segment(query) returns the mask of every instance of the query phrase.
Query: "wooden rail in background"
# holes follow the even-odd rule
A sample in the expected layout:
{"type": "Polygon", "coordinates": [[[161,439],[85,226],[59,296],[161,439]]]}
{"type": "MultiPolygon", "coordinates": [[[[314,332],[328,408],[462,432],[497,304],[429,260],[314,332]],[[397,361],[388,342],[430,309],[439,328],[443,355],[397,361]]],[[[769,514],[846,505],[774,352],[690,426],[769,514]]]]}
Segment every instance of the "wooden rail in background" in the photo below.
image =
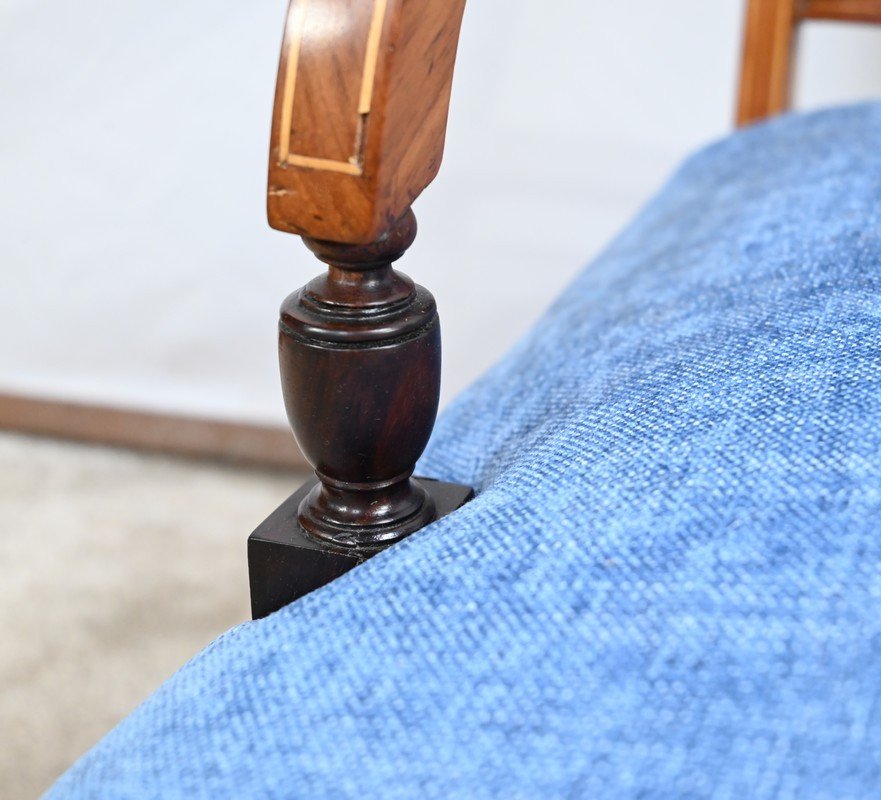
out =
{"type": "Polygon", "coordinates": [[[206,419],[10,394],[0,394],[0,429],[26,434],[46,436],[93,444],[121,447],[150,452],[254,466],[302,470],[307,469],[307,465],[288,428],[206,419]]]}
{"type": "Polygon", "coordinates": [[[881,0],[808,0],[800,5],[799,12],[800,19],[817,19],[872,23],[881,23],[881,0]]]}
{"type": "Polygon", "coordinates": [[[742,125],[756,122],[789,109],[791,104],[793,63],[796,55],[798,30],[802,22],[808,20],[834,20],[848,22],[881,23],[881,0],[749,0],[745,24],[737,124],[742,125]]]}

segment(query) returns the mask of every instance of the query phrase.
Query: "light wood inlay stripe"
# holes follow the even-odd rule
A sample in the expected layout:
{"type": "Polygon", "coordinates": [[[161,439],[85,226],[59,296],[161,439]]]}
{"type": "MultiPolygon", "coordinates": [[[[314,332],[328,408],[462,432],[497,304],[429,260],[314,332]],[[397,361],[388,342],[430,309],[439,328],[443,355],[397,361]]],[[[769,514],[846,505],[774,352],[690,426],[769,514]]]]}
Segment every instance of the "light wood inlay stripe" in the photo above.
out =
{"type": "Polygon", "coordinates": [[[375,0],[374,9],[369,33],[362,79],[358,113],[362,115],[368,114],[371,109],[373,91],[375,83],[375,75],[378,62],[380,41],[388,0],[375,0]]]}
{"type": "MultiPolygon", "coordinates": [[[[291,129],[301,46],[305,28],[306,14],[309,0],[301,0],[290,18],[287,37],[290,43],[288,50],[284,81],[280,125],[279,161],[290,165],[357,176],[363,175],[362,152],[355,152],[347,162],[298,154],[290,152],[291,129]]],[[[363,126],[365,117],[370,113],[380,50],[382,31],[389,0],[375,0],[369,30],[358,104],[359,125],[363,126]]]]}
{"type": "Polygon", "coordinates": [[[305,16],[308,0],[302,0],[291,17],[289,35],[291,43],[288,53],[285,74],[281,120],[281,127],[280,160],[287,161],[289,157],[293,103],[296,85],[300,48],[305,21],[305,16]]]}
{"type": "Polygon", "coordinates": [[[363,174],[363,168],[357,163],[345,162],[322,158],[293,154],[289,154],[286,159],[286,163],[295,166],[303,167],[317,170],[332,171],[355,176],[359,176],[363,174]]]}

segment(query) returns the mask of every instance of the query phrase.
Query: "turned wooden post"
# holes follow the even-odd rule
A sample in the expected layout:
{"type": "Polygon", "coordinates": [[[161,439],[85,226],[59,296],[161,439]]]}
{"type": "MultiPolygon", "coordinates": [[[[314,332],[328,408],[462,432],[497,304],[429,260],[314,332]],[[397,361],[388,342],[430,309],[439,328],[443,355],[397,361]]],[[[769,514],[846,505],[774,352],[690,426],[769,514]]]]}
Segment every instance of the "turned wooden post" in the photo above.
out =
{"type": "Polygon", "coordinates": [[[329,266],[329,271],[289,297],[282,307],[279,344],[283,390],[289,419],[301,448],[321,480],[300,505],[298,520],[307,533],[338,544],[370,547],[393,542],[433,521],[436,505],[423,487],[409,477],[431,434],[437,410],[440,386],[440,327],[433,295],[390,266],[412,242],[416,233],[416,218],[409,210],[382,239],[371,245],[343,245],[305,239],[307,245],[329,266]]]}
{"type": "Polygon", "coordinates": [[[268,216],[272,227],[299,235],[328,270],[286,299],[281,309],[279,347],[283,394],[292,430],[318,477],[297,491],[248,540],[253,614],[259,617],[327,582],[368,557],[461,505],[471,496],[470,488],[410,476],[430,436],[437,410],[440,385],[440,328],[434,297],[392,266],[414,241],[417,227],[410,205],[435,176],[441,163],[454,62],[465,0],[292,0],[288,13],[277,84],[270,150],[268,216]]]}

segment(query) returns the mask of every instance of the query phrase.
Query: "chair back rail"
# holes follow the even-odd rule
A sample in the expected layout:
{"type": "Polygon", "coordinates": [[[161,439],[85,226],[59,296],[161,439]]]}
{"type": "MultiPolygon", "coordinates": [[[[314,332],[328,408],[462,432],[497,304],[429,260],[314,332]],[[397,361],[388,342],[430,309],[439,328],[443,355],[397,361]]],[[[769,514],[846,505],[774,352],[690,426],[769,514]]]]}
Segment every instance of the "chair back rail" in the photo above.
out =
{"type": "Polygon", "coordinates": [[[881,23],[881,0],[749,0],[746,15],[738,107],[736,120],[738,125],[745,125],[788,110],[791,104],[794,60],[796,55],[798,33],[801,23],[807,20],[833,20],[866,23],[881,23]]]}

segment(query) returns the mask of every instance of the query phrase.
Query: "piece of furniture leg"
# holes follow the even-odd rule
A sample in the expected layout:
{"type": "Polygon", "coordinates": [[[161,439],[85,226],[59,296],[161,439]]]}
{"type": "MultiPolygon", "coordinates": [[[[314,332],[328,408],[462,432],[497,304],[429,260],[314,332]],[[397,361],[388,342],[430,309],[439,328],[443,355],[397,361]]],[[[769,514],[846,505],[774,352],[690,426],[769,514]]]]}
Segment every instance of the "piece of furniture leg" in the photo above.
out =
{"type": "Polygon", "coordinates": [[[428,0],[419,4],[390,0],[359,3],[292,0],[280,63],[270,150],[268,213],[272,227],[302,236],[307,247],[328,267],[327,271],[287,298],[281,308],[279,350],[284,400],[294,435],[318,478],[295,494],[256,531],[249,543],[252,603],[258,617],[326,583],[360,562],[458,507],[471,496],[471,488],[412,478],[414,467],[428,442],[438,408],[441,368],[440,324],[433,295],[391,266],[413,242],[417,229],[411,203],[436,175],[442,155],[453,69],[464,0],[428,0]]]}
{"type": "MultiPolygon", "coordinates": [[[[318,478],[309,481],[290,497],[257,528],[248,540],[248,554],[250,578],[252,615],[254,619],[262,618],[304,595],[328,583],[369,558],[383,548],[369,547],[334,547],[309,535],[298,523],[299,508],[310,492],[319,485],[318,478]]],[[[473,492],[469,487],[419,477],[414,481],[429,497],[435,510],[435,517],[439,519],[456,510],[473,497],[473,492]]]]}
{"type": "Polygon", "coordinates": [[[440,387],[440,325],[433,296],[391,267],[416,237],[416,220],[411,210],[378,242],[364,246],[304,240],[330,270],[287,298],[281,309],[279,349],[283,391],[289,420],[297,439],[320,480],[300,505],[299,524],[314,537],[335,546],[371,547],[389,544],[433,521],[435,512],[430,496],[409,477],[429,438],[437,411],[440,387]]]}
{"type": "Polygon", "coordinates": [[[440,384],[440,327],[433,295],[391,267],[416,237],[416,220],[411,210],[374,245],[346,245],[306,239],[307,246],[328,265],[330,270],[290,296],[282,305],[279,327],[279,349],[283,391],[289,420],[304,453],[318,474],[274,512],[248,539],[252,608],[255,618],[265,615],[336,578],[379,551],[464,504],[473,494],[469,487],[410,477],[430,435],[437,410],[440,384]]]}

